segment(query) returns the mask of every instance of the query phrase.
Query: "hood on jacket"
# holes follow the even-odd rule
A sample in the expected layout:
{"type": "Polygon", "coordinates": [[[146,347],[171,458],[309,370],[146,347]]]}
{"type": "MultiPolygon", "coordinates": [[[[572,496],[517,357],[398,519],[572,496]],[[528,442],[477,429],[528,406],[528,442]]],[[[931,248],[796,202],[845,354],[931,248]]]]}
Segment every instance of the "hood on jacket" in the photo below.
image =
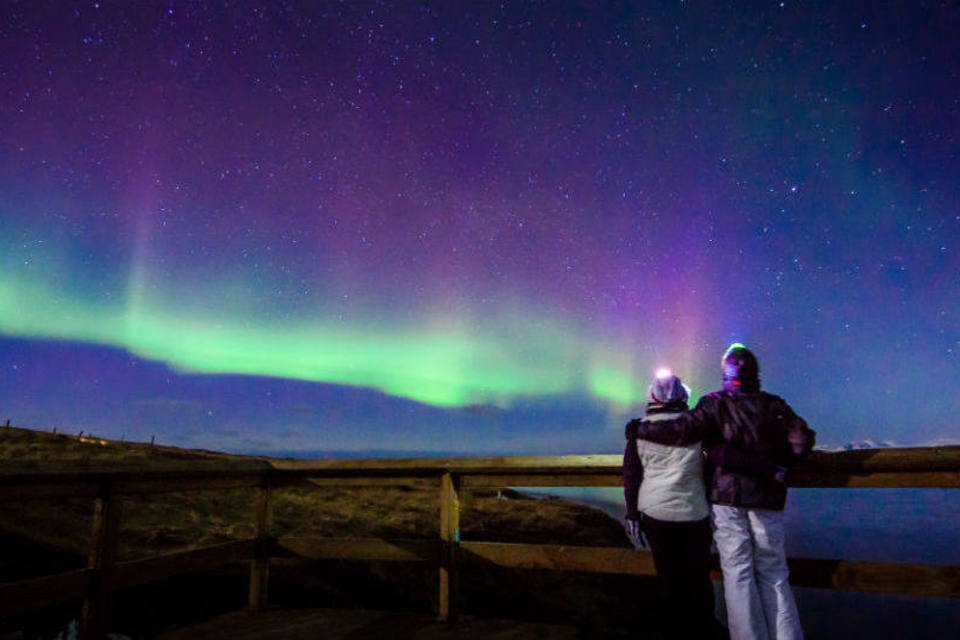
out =
{"type": "Polygon", "coordinates": [[[727,349],[722,359],[723,389],[729,393],[758,393],[760,389],[759,364],[756,356],[741,343],[735,343],[727,349]]]}

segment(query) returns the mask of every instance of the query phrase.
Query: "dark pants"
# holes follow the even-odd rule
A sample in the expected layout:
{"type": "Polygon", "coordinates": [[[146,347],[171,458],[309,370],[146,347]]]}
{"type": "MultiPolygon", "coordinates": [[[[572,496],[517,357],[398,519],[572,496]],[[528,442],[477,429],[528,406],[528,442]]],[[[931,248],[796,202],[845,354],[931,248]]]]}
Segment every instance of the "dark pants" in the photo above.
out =
{"type": "Polygon", "coordinates": [[[665,631],[669,637],[682,638],[714,638],[717,626],[714,616],[714,591],[710,580],[711,548],[712,535],[709,519],[675,522],[659,520],[643,515],[643,524],[653,555],[657,575],[664,593],[667,623],[665,631]]]}

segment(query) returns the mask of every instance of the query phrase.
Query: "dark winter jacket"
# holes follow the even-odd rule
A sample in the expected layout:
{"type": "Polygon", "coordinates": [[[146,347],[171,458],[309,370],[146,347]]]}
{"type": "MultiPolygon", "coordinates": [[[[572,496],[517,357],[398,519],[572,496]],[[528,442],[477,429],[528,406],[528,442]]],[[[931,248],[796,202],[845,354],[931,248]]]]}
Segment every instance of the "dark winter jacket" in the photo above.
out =
{"type": "Polygon", "coordinates": [[[672,420],[653,422],[633,420],[627,424],[627,435],[667,445],[685,445],[702,440],[713,467],[709,484],[709,498],[712,503],[745,507],[782,510],[786,500],[786,485],[774,478],[773,470],[778,466],[789,467],[811,450],[815,441],[815,434],[784,400],[767,392],[747,393],[717,391],[702,397],[695,409],[672,420]]]}

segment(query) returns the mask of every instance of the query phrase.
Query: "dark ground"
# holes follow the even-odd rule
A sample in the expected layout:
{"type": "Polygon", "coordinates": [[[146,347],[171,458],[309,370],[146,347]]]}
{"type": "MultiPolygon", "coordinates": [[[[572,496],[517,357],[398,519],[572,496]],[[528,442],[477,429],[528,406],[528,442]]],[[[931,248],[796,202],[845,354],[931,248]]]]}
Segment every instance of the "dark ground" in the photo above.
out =
{"type": "MultiPolygon", "coordinates": [[[[482,619],[507,619],[567,625],[593,637],[634,637],[637,629],[656,628],[658,606],[652,578],[506,569],[490,566],[472,566],[461,569],[462,613],[482,619]]],[[[415,613],[430,617],[436,609],[437,568],[400,563],[277,559],[271,564],[270,605],[299,610],[333,609],[415,613]]],[[[274,534],[400,538],[436,538],[439,524],[439,495],[436,488],[318,488],[310,486],[274,491],[274,534]]],[[[252,533],[249,491],[178,492],[124,500],[119,553],[121,561],[251,537],[252,533]]],[[[534,499],[506,489],[465,494],[461,513],[462,539],[571,545],[628,546],[621,524],[597,509],[555,498],[534,499]]],[[[0,582],[51,574],[84,566],[91,524],[92,500],[39,500],[0,503],[0,582]]],[[[146,638],[246,607],[248,567],[243,564],[140,586],[114,594],[110,629],[132,638],[146,638]]],[[[0,462],[7,468],[42,469],[46,464],[162,468],[166,465],[237,463],[241,458],[206,452],[186,451],[134,443],[84,442],[74,437],[14,428],[0,428],[0,462]]],[[[79,603],[30,615],[0,619],[0,632],[24,638],[53,639],[79,614],[79,603]]]]}

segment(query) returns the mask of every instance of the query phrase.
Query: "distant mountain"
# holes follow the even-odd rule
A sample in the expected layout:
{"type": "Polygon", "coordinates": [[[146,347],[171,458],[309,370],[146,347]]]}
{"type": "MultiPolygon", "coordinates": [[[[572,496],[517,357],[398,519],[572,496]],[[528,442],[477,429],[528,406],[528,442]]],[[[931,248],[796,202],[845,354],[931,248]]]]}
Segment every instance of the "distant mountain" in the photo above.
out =
{"type": "Polygon", "coordinates": [[[954,437],[942,437],[930,442],[920,443],[900,444],[890,440],[883,440],[865,439],[852,441],[842,444],[828,444],[817,446],[816,449],[822,451],[830,452],[885,448],[902,447],[929,447],[956,446],[960,445],[960,438],[954,437]]]}
{"type": "Polygon", "coordinates": [[[828,444],[817,446],[817,450],[830,452],[858,450],[865,449],[889,448],[899,446],[895,443],[888,440],[879,441],[871,439],[863,439],[861,440],[852,441],[842,444],[828,444]]]}

